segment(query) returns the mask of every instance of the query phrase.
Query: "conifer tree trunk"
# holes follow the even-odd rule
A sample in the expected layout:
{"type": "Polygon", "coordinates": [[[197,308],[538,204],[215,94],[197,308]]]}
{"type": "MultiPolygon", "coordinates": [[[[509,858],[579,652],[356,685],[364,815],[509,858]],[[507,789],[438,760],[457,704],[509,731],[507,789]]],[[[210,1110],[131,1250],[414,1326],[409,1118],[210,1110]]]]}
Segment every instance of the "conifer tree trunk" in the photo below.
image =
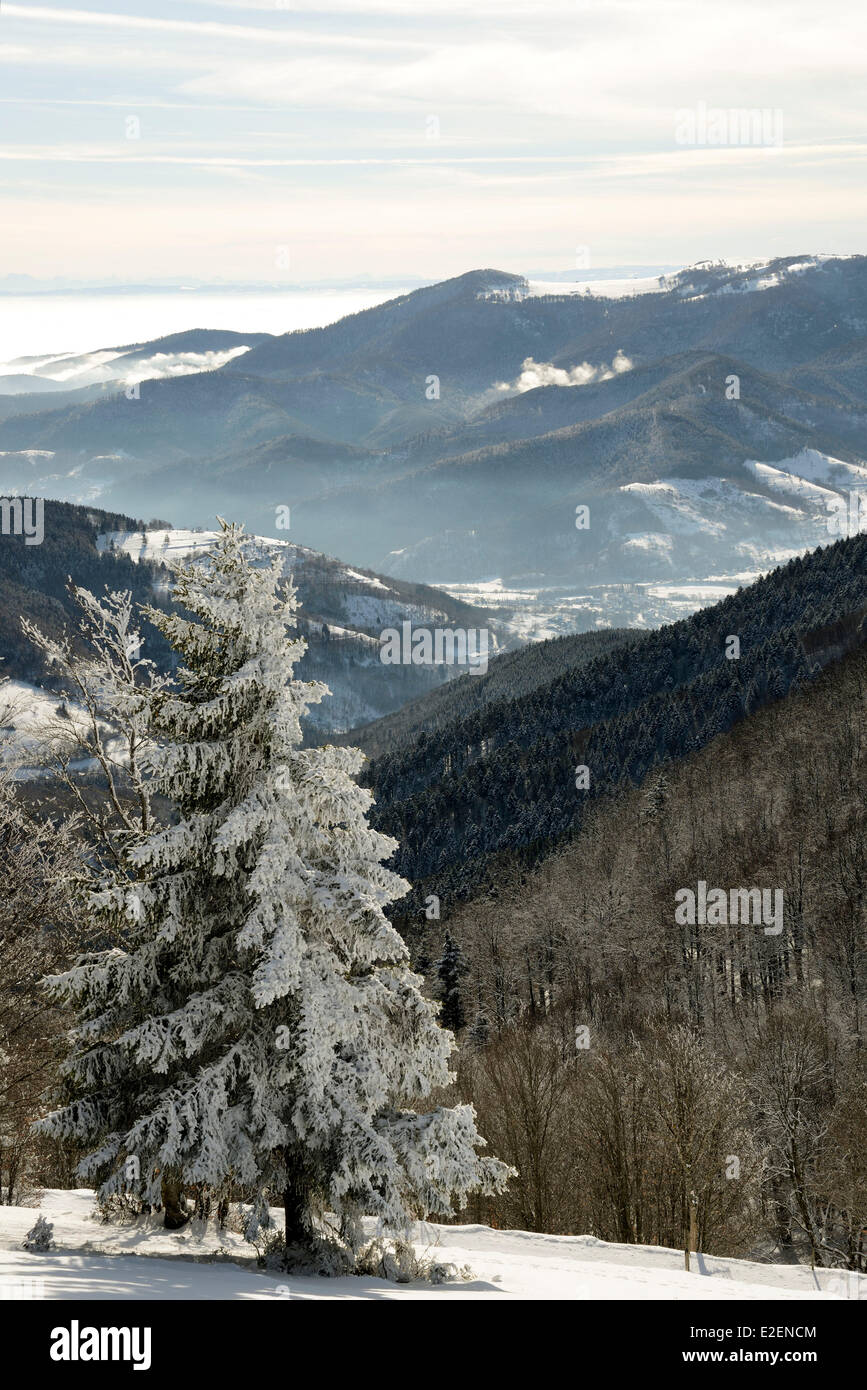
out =
{"type": "Polygon", "coordinates": [[[290,1167],[288,1171],[288,1180],[283,1193],[284,1217],[284,1239],[286,1246],[307,1244],[310,1238],[309,1195],[298,1167],[290,1167]]]}
{"type": "Polygon", "coordinates": [[[167,1171],[161,1177],[161,1198],[164,1211],[164,1227],[171,1230],[178,1229],[186,1224],[190,1218],[180,1203],[182,1192],[180,1177],[172,1171],[167,1171]]]}

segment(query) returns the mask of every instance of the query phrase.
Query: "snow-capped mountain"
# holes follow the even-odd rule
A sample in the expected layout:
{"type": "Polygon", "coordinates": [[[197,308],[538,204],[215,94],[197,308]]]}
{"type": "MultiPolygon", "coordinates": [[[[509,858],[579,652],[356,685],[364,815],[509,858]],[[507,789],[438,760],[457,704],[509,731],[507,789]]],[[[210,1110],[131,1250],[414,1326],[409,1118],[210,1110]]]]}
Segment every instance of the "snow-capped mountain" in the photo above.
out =
{"type": "Polygon", "coordinates": [[[537,631],[595,625],[615,586],[625,586],[615,621],[659,621],[679,610],[646,587],[674,586],[683,594],[736,583],[794,552],[856,529],[867,466],[867,352],[867,258],[794,255],[750,266],[703,263],[684,270],[621,280],[545,281],[485,269],[403,295],[322,329],[271,336],[193,334],[32,367],[60,386],[108,373],[134,383],[123,391],[96,383],[74,391],[0,397],[0,488],[61,496],[142,515],[155,507],[182,525],[202,524],[218,511],[268,535],[279,506],[291,506],[293,539],[366,568],[467,593],[480,584],[536,593],[537,631]]]}

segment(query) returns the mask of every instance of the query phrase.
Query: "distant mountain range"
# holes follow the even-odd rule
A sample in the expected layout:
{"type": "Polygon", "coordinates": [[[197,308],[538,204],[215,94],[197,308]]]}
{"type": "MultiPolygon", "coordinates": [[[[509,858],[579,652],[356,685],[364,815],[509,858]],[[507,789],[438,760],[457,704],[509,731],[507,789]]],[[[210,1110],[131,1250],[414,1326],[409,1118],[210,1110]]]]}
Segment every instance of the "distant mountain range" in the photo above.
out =
{"type": "Polygon", "coordinates": [[[63,361],[39,359],[21,378],[19,394],[0,395],[0,489],[40,492],[142,515],[153,508],[185,525],[203,524],[218,510],[267,535],[279,506],[292,506],[292,539],[365,567],[471,593],[471,586],[496,578],[572,614],[572,626],[659,621],[717,597],[787,556],[852,529],[852,495],[867,486],[867,258],[789,256],[750,268],[705,264],[669,275],[575,287],[484,269],[414,291],[323,328],[276,336],[198,330],[63,361]]]}
{"type": "MultiPolygon", "coordinates": [[[[133,283],[115,278],[78,280],[61,277],[40,278],[24,274],[0,275],[0,295],[53,295],[64,294],[133,295],[171,293],[177,291],[201,291],[206,294],[233,294],[258,293],[264,290],[288,294],[304,291],[369,288],[373,289],[404,288],[429,283],[422,277],[411,275],[387,277],[375,277],[363,274],[350,277],[334,277],[309,281],[288,281],[282,275],[278,280],[242,281],[203,279],[187,276],[169,276],[133,283]]],[[[634,268],[626,266],[625,274],[634,268]]]]}

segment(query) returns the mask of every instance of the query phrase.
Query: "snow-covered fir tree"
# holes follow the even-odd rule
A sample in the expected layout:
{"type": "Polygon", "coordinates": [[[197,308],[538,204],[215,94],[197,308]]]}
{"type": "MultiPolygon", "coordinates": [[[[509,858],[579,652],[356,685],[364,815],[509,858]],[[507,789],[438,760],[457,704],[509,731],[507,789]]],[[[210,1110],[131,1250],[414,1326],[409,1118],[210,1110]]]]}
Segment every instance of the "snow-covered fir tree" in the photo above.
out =
{"type": "Polygon", "coordinates": [[[79,1175],[100,1182],[101,1198],[131,1190],[153,1204],[184,1184],[243,1194],[253,1205],[248,1235],[268,1224],[268,1202],[283,1203],[287,1246],[313,1242],[319,1213],[335,1213],[345,1240],[357,1249],[365,1213],[395,1231],[415,1216],[446,1215],[472,1192],[500,1191],[510,1171],[496,1159],[483,1158],[472,1106],[420,1108],[432,1091],[447,1084],[452,1040],[408,965],[408,950],[383,910],[410,886],[383,865],[397,845],[366,824],[372,796],[354,780],[363,756],[354,748],[302,748],[301,717],[328,690],[293,676],[306,644],[290,634],[297,612],[294,591],[281,578],[281,561],[266,555],[237,527],[225,525],[209,556],[175,566],[176,612],[148,614],[182,657],[175,689],[155,691],[151,709],[150,786],[174,806],[172,823],[128,837],[123,871],[103,878],[91,895],[91,910],[107,928],[122,924],[124,947],[89,956],[48,986],[77,1010],[74,1049],[66,1065],[64,1103],[41,1123],[48,1133],[75,1139],[88,1149],[79,1175]]]}

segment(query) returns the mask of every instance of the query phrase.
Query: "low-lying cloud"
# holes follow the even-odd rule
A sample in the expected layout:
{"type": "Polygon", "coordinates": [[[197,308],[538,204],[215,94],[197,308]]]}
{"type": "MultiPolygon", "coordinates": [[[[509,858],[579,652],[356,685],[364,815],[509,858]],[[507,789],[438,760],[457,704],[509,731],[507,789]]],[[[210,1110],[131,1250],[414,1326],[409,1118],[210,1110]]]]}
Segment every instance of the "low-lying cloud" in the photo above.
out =
{"type": "Polygon", "coordinates": [[[249,347],[245,345],[230,349],[195,352],[157,353],[117,375],[124,385],[133,385],[143,381],[161,379],[199,373],[220,368],[228,362],[248,351],[249,347]]]}
{"type": "Polygon", "coordinates": [[[0,364],[0,374],[19,375],[28,373],[67,386],[71,389],[89,385],[114,384],[125,387],[136,385],[142,382],[199,373],[217,369],[250,350],[247,344],[226,349],[198,351],[158,352],[146,357],[134,357],[114,351],[99,351],[78,356],[67,354],[31,361],[20,359],[8,364],[0,364]]]}
{"type": "Polygon", "coordinates": [[[551,363],[538,363],[531,356],[523,360],[521,374],[514,383],[497,383],[497,391],[523,392],[545,386],[581,386],[610,379],[631,369],[633,365],[632,361],[622,350],[618,350],[610,365],[602,364],[595,366],[587,361],[570,368],[560,368],[551,363]]]}

